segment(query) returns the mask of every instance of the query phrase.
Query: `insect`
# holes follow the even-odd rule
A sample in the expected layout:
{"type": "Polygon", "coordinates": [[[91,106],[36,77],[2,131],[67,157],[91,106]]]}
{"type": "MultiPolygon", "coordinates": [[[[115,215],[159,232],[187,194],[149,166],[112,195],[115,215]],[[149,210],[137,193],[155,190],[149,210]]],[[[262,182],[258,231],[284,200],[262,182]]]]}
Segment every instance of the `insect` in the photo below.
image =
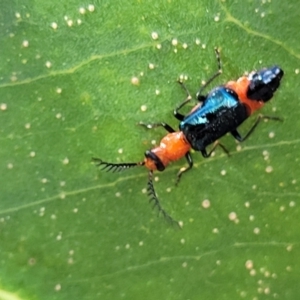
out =
{"type": "Polygon", "coordinates": [[[150,124],[140,123],[138,124],[150,129],[158,127],[163,127],[168,133],[160,142],[159,146],[146,151],[144,160],[136,163],[110,163],[98,158],[92,158],[96,165],[102,167],[102,170],[117,172],[137,166],[144,166],[149,170],[148,177],[147,191],[150,198],[149,200],[168,221],[178,224],[163,208],[155,191],[153,183],[153,173],[155,170],[162,171],[167,167],[170,162],[178,160],[184,156],[188,163],[187,167],[181,169],[177,174],[177,185],[182,175],[193,167],[193,160],[190,153],[191,148],[201,152],[204,157],[209,157],[217,146],[220,146],[228,155],[229,153],[225,147],[217,141],[221,137],[229,132],[240,142],[248,138],[262,119],[280,120],[279,118],[260,115],[255,122],[247,134],[243,138],[237,130],[237,127],[249,117],[254,112],[260,108],[273,97],[274,92],[278,89],[281,79],[284,73],[278,66],[263,69],[256,72],[252,72],[247,76],[242,76],[236,81],[230,81],[223,85],[216,87],[205,96],[202,94],[204,89],[218,76],[222,73],[219,51],[215,49],[218,66],[217,72],[201,87],[196,96],[197,99],[200,103],[194,107],[190,113],[185,116],[178,111],[193,98],[183,83],[179,81],[187,95],[186,99],[174,110],[174,115],[180,122],[178,131],[176,131],[169,125],[163,122],[150,124]],[[207,154],[206,147],[215,142],[213,147],[207,154]]]}

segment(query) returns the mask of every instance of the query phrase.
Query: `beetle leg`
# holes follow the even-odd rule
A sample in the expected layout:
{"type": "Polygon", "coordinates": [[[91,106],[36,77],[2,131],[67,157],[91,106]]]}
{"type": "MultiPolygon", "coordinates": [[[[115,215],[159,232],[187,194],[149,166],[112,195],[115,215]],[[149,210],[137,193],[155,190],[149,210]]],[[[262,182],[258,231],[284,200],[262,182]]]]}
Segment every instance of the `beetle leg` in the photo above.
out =
{"type": "Polygon", "coordinates": [[[143,122],[139,122],[138,125],[145,127],[148,129],[154,129],[152,128],[162,127],[167,131],[170,133],[172,133],[176,131],[169,125],[163,122],[157,123],[155,123],[147,124],[143,122]]]}
{"type": "Polygon", "coordinates": [[[177,107],[175,108],[173,113],[175,118],[176,118],[181,121],[183,120],[185,116],[178,112],[179,110],[189,102],[191,101],[192,97],[190,93],[185,85],[182,81],[178,80],[178,82],[185,91],[187,96],[185,100],[177,107]]]}
{"type": "Polygon", "coordinates": [[[212,75],[201,87],[196,95],[197,100],[199,101],[203,101],[206,97],[202,95],[203,90],[217,77],[222,73],[222,69],[221,64],[220,54],[217,48],[213,49],[215,50],[216,57],[217,59],[218,69],[215,74],[212,75]]]}
{"type": "Polygon", "coordinates": [[[236,129],[231,131],[231,133],[236,140],[240,142],[242,142],[246,140],[253,132],[259,123],[264,119],[268,120],[283,121],[281,118],[277,117],[269,116],[259,115],[256,120],[255,122],[250,129],[247,134],[243,137],[242,137],[236,129]]]}
{"type": "Polygon", "coordinates": [[[175,185],[177,186],[181,178],[182,174],[190,170],[191,168],[192,170],[193,164],[193,160],[191,155],[190,152],[187,152],[185,156],[187,160],[188,164],[188,167],[185,167],[181,168],[177,174],[176,184],[175,185]]]}
{"type": "Polygon", "coordinates": [[[214,144],[213,148],[211,149],[209,153],[207,153],[206,149],[202,150],[201,151],[202,154],[204,158],[207,158],[211,156],[214,151],[218,146],[222,148],[225,153],[229,156],[230,156],[230,154],[226,147],[218,141],[217,140],[214,144]]]}

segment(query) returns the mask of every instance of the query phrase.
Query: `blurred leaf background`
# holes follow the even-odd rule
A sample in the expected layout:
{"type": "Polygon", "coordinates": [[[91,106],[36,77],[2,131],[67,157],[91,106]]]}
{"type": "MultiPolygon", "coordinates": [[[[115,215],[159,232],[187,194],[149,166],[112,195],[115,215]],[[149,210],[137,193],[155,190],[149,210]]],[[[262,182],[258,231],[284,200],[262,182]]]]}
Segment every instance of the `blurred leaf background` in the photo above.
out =
{"type": "MultiPolygon", "coordinates": [[[[2,1],[0,15],[0,137],[1,141],[0,230],[0,299],[289,299],[298,299],[300,293],[299,208],[299,94],[300,42],[298,1],[170,1],[96,1],[91,3],[74,1],[2,1]],[[188,77],[186,83],[192,94],[216,70],[215,45],[221,50],[223,73],[211,87],[239,77],[247,71],[278,63],[286,73],[276,96],[260,113],[282,117],[284,122],[266,122],[261,124],[250,138],[239,147],[230,135],[221,140],[232,151],[230,159],[218,150],[213,158],[205,159],[198,153],[193,153],[195,168],[184,176],[179,186],[174,186],[177,170],[187,162],[181,160],[157,175],[155,186],[164,207],[173,217],[183,223],[183,230],[175,230],[152,210],[145,193],[147,174],[146,169],[138,168],[115,174],[100,172],[90,161],[95,156],[113,162],[133,162],[142,160],[144,151],[149,149],[165,135],[164,129],[146,130],[135,125],[140,121],[151,122],[165,121],[177,129],[178,121],[172,117],[172,109],[184,99],[185,93],[175,81],[181,74],[188,77]],[[202,206],[203,200],[209,200],[209,209],[202,206]],[[138,79],[139,85],[132,84],[133,77],[138,79]]],[[[239,128],[242,133],[246,132],[255,120],[254,116],[239,128]]]]}

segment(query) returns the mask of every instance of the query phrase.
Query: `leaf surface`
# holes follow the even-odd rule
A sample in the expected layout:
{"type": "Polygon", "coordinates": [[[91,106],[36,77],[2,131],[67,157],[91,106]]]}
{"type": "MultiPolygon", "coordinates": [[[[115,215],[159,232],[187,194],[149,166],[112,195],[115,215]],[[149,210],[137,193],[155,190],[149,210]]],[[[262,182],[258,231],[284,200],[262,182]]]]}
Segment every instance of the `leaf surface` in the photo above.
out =
{"type": "MultiPolygon", "coordinates": [[[[0,92],[1,174],[0,201],[0,299],[91,299],[271,299],[298,299],[300,293],[299,250],[299,143],[299,76],[300,44],[298,2],[224,1],[97,1],[91,6],[73,1],[32,1],[12,2],[3,0],[0,15],[0,92]],[[213,48],[217,46],[221,51],[223,73],[210,87],[235,79],[247,71],[277,64],[285,71],[285,76],[274,98],[260,113],[282,117],[284,122],[262,122],[250,138],[239,146],[230,135],[221,139],[231,152],[229,158],[219,149],[211,159],[205,159],[198,153],[193,153],[194,168],[183,177],[178,187],[174,187],[177,171],[187,163],[183,160],[170,165],[163,173],[156,173],[155,187],[165,211],[184,224],[182,230],[173,229],[150,207],[146,193],[147,171],[141,167],[118,173],[107,173],[99,170],[90,162],[93,156],[111,162],[140,162],[146,149],[151,149],[165,134],[164,129],[146,130],[136,125],[139,121],[150,122],[164,121],[177,129],[178,121],[172,117],[172,110],[185,99],[185,93],[175,81],[181,76],[187,76],[186,85],[194,96],[202,81],[207,80],[217,69],[213,48]]],[[[247,132],[255,120],[254,115],[239,128],[241,133],[247,132]]]]}

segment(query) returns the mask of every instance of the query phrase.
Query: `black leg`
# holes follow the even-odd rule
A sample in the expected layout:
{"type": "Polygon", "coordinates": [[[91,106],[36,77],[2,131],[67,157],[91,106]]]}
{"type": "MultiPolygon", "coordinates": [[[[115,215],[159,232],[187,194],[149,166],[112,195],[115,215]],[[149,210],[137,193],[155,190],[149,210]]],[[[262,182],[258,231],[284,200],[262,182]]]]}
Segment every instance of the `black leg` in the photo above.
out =
{"type": "Polygon", "coordinates": [[[213,148],[211,149],[209,153],[207,153],[206,149],[202,150],[201,151],[202,154],[204,158],[206,158],[210,157],[213,152],[218,146],[222,148],[225,153],[229,156],[230,156],[230,153],[229,152],[223,144],[219,143],[219,141],[216,141],[214,144],[213,148]]]}
{"type": "Polygon", "coordinates": [[[248,132],[243,138],[236,129],[231,131],[231,133],[235,139],[241,142],[245,141],[253,132],[259,123],[264,119],[268,120],[283,121],[282,119],[278,117],[274,117],[270,116],[259,115],[255,122],[251,128],[248,132]]]}
{"type": "Polygon", "coordinates": [[[154,129],[152,128],[162,127],[166,129],[169,133],[172,133],[176,131],[169,125],[163,122],[157,123],[155,123],[147,124],[143,122],[139,122],[138,125],[145,127],[148,129],[154,129]]]}
{"type": "MultiPolygon", "coordinates": [[[[206,98],[206,96],[202,95],[203,90],[218,76],[222,73],[221,65],[220,54],[217,48],[213,49],[215,50],[218,66],[218,71],[201,87],[196,96],[196,97],[199,102],[203,102],[206,98]]],[[[186,117],[177,111],[179,111],[179,110],[189,102],[191,101],[192,97],[190,93],[185,85],[182,81],[178,81],[178,82],[185,91],[187,96],[185,100],[177,107],[175,108],[174,113],[175,118],[176,118],[180,121],[181,121],[186,117]]]]}
{"type": "Polygon", "coordinates": [[[206,97],[202,95],[203,90],[217,77],[222,73],[221,63],[220,54],[217,48],[214,48],[217,60],[218,68],[217,72],[212,76],[209,79],[206,83],[202,85],[202,86],[199,90],[197,94],[196,93],[197,100],[202,102],[206,97]]]}
{"type": "Polygon", "coordinates": [[[178,81],[178,82],[185,91],[187,96],[185,100],[177,107],[175,108],[173,113],[175,117],[176,118],[181,121],[186,117],[177,111],[179,110],[189,102],[191,101],[192,97],[190,93],[183,82],[182,81],[178,81]]]}
{"type": "Polygon", "coordinates": [[[193,160],[191,155],[190,152],[187,152],[185,156],[187,160],[188,164],[188,167],[180,169],[180,170],[177,174],[176,186],[179,182],[181,178],[182,174],[190,170],[191,168],[192,170],[193,164],[193,160]]]}

